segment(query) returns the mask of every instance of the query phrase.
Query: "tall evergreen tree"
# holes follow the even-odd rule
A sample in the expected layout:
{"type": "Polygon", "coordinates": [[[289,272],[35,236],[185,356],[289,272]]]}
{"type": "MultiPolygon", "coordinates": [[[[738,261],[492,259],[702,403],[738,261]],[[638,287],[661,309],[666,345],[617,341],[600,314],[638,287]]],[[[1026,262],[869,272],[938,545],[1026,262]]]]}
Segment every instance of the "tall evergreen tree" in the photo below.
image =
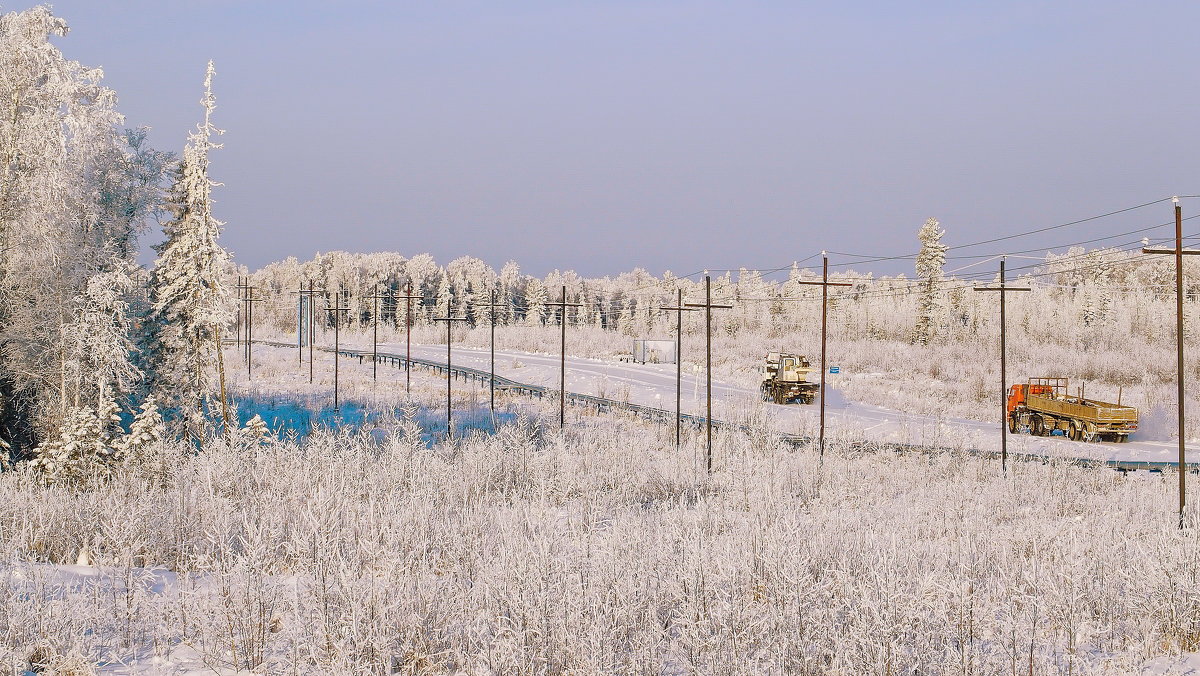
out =
{"type": "Polygon", "coordinates": [[[211,139],[222,132],[211,123],[211,115],[216,106],[211,86],[214,69],[210,60],[205,77],[204,121],[191,133],[170,192],[171,219],[164,227],[166,239],[154,249],[159,253],[150,277],[152,308],[143,345],[154,394],[174,422],[195,439],[203,435],[209,417],[218,413],[227,418],[222,353],[220,347],[221,327],[233,320],[233,309],[226,278],[230,258],[218,241],[223,223],[213,217],[211,191],[218,184],[209,179],[209,151],[222,147],[211,139]]]}
{"type": "Polygon", "coordinates": [[[917,233],[922,246],[916,261],[916,274],[920,281],[920,290],[919,311],[915,333],[916,342],[925,345],[932,340],[936,332],[937,319],[940,309],[937,293],[937,285],[943,277],[943,268],[946,258],[947,246],[940,242],[941,238],[946,232],[939,227],[939,222],[933,218],[929,218],[917,233]]]}

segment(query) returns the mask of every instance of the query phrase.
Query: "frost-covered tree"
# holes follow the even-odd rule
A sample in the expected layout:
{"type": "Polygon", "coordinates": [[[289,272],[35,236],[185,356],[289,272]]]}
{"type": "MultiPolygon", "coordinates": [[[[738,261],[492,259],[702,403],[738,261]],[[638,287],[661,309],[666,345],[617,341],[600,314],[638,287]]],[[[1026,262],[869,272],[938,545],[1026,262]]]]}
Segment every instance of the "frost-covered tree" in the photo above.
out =
{"type": "Polygon", "coordinates": [[[500,319],[507,324],[513,323],[517,315],[516,307],[518,286],[521,279],[520,267],[516,262],[510,260],[503,266],[499,275],[500,297],[499,302],[504,305],[500,310],[500,319]]]}
{"type": "MultiPolygon", "coordinates": [[[[143,131],[121,131],[115,93],[101,85],[102,72],[66,59],[49,39],[66,34],[67,24],[44,6],[0,15],[0,440],[22,455],[43,439],[54,439],[69,422],[69,402],[95,394],[77,390],[91,379],[65,378],[77,359],[78,327],[87,324],[89,280],[99,274],[126,270],[135,249],[134,240],[146,217],[160,201],[157,187],[166,155],[147,148],[143,131]]],[[[116,352],[110,358],[121,361],[128,355],[116,352]]]]}
{"type": "Polygon", "coordinates": [[[441,276],[438,287],[436,309],[438,316],[445,317],[450,317],[453,310],[453,295],[449,275],[444,273],[441,276]]]}
{"type": "Polygon", "coordinates": [[[74,391],[74,405],[79,407],[81,398],[96,396],[95,406],[100,407],[114,396],[129,394],[141,378],[141,373],[129,358],[135,348],[129,335],[128,297],[135,283],[125,268],[93,275],[88,281],[83,294],[83,304],[75,321],[65,327],[66,365],[63,371],[63,379],[70,382],[70,386],[62,388],[65,408],[67,391],[74,391]]]}
{"type": "Polygon", "coordinates": [[[1094,250],[1082,256],[1078,264],[1083,267],[1083,274],[1088,283],[1081,297],[1081,319],[1085,327],[1092,327],[1104,324],[1108,321],[1113,303],[1112,291],[1110,286],[1113,275],[1112,262],[1105,250],[1094,250]]]}
{"type": "Polygon", "coordinates": [[[547,306],[548,298],[546,286],[535,277],[531,277],[527,282],[525,290],[526,322],[532,325],[540,325],[545,324],[547,316],[547,306]]]}
{"type": "Polygon", "coordinates": [[[154,249],[159,254],[151,274],[150,287],[153,309],[147,320],[144,347],[155,394],[170,414],[194,438],[202,437],[209,417],[219,411],[227,421],[221,344],[221,328],[233,319],[232,302],[226,284],[229,256],[218,241],[222,224],[213,216],[211,192],[216,183],[209,178],[209,150],[222,147],[211,139],[222,132],[210,122],[215,103],[211,85],[214,68],[210,61],[205,77],[204,120],[189,137],[169,197],[173,218],[164,226],[166,239],[154,249]],[[219,392],[214,395],[214,384],[219,385],[219,392]]]}
{"type": "Polygon", "coordinates": [[[920,283],[920,292],[919,309],[915,333],[915,340],[922,345],[928,344],[934,338],[940,306],[937,294],[937,286],[943,276],[943,268],[946,258],[947,246],[940,241],[945,231],[939,227],[939,221],[930,217],[918,231],[918,238],[921,243],[921,249],[916,258],[916,273],[920,283]]]}
{"type": "Polygon", "coordinates": [[[129,433],[117,444],[120,459],[130,461],[137,458],[151,445],[161,439],[164,431],[164,422],[155,400],[153,396],[145,398],[131,425],[129,433]]]}
{"type": "Polygon", "coordinates": [[[257,413],[247,421],[241,432],[242,436],[248,444],[255,445],[259,445],[271,441],[274,436],[265,420],[257,413]]]}

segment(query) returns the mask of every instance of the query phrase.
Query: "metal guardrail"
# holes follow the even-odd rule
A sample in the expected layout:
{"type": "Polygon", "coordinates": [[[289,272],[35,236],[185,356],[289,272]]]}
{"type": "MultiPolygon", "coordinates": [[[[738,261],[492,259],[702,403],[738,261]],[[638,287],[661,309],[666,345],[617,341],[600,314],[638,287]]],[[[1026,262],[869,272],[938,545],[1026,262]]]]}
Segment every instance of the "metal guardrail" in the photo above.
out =
{"type": "MultiPolygon", "coordinates": [[[[1031,453],[1011,452],[1007,455],[1014,460],[1047,464],[1051,462],[1068,462],[1082,467],[1107,468],[1123,472],[1143,470],[1152,472],[1177,471],[1178,462],[1099,459],[1064,456],[1050,456],[1031,453]]],[[[569,392],[565,395],[569,404],[595,406],[598,411],[620,410],[645,418],[667,422],[675,419],[675,412],[664,409],[590,395],[569,392]]],[[[959,452],[983,458],[1000,458],[1000,452],[982,449],[964,449],[892,442],[859,441],[848,444],[852,450],[888,450],[899,453],[959,452]]],[[[538,398],[557,393],[557,389],[523,383],[496,374],[494,378],[498,389],[538,398]]],[[[449,377],[460,376],[466,379],[487,383],[493,379],[491,372],[469,367],[449,366],[449,377]]],[[[777,432],[771,434],[792,446],[805,446],[813,443],[816,437],[777,432]]],[[[448,371],[445,363],[414,357],[408,360],[414,365],[441,373],[448,371]]],[[[376,351],[379,362],[395,364],[400,369],[406,360],[406,356],[376,351]]],[[[712,423],[714,428],[749,432],[754,431],[748,426],[714,419],[712,423]]],[[[363,361],[371,357],[373,353],[347,348],[339,348],[338,354],[363,361]]],[[[705,424],[705,417],[686,413],[680,417],[686,423],[698,428],[705,424]]],[[[254,339],[254,343],[276,347],[295,348],[296,344],[254,339]]],[[[1200,472],[1200,463],[1191,462],[1184,464],[1190,473],[1200,472]]],[[[334,352],[333,348],[313,345],[314,349],[330,353],[334,352]]]]}

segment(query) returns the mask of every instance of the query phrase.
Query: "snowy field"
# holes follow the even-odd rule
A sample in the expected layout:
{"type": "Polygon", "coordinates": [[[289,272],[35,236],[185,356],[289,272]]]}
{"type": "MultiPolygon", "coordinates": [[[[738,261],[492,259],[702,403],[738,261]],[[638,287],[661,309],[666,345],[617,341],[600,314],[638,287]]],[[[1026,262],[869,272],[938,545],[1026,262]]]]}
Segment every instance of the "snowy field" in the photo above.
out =
{"type": "MultiPolygon", "coordinates": [[[[702,448],[691,435],[677,452],[671,427],[575,409],[560,434],[552,408],[523,400],[503,403],[516,417],[488,434],[432,443],[419,420],[436,421],[445,381],[416,370],[414,400],[431,409],[377,425],[312,433],[302,442],[213,441],[199,454],[162,446],[148,462],[103,484],[49,487],[25,469],[0,475],[0,629],[3,663],[14,674],[31,667],[30,657],[101,674],[364,673],[841,673],[1172,674],[1200,665],[1200,549],[1194,531],[1175,527],[1174,476],[1081,469],[1067,464],[1014,463],[1006,476],[995,462],[950,453],[928,456],[849,452],[836,440],[822,460],[811,450],[778,446],[769,435],[718,435],[713,475],[698,470],[702,448]]],[[[319,358],[312,387],[290,350],[259,349],[255,381],[236,376],[239,396],[319,399],[329,395],[330,357],[319,358]]],[[[369,366],[342,360],[344,395],[367,408],[404,403],[402,372],[384,368],[372,386],[369,366]]],[[[456,415],[487,404],[477,385],[455,391],[456,415]]]]}
{"type": "MultiPolygon", "coordinates": [[[[828,376],[827,434],[879,442],[895,442],[1000,452],[1000,423],[899,411],[852,400],[840,389],[843,378],[855,378],[855,374],[828,376]]],[[[600,396],[670,410],[675,408],[676,370],[674,365],[624,363],[606,359],[568,356],[566,378],[567,391],[600,396]]],[[[1063,436],[1037,437],[1022,433],[1009,435],[1009,452],[1060,458],[1177,462],[1177,446],[1163,426],[1152,421],[1124,443],[1086,443],[1070,441],[1063,436]]],[[[757,420],[775,431],[804,435],[817,434],[818,406],[782,405],[761,402],[758,389],[715,379],[713,384],[714,418],[736,421],[757,420]]],[[[500,349],[496,353],[496,374],[519,382],[559,388],[560,355],[500,349]]],[[[704,372],[693,365],[683,374],[681,406],[684,413],[704,415],[704,372]]],[[[491,359],[488,349],[474,347],[452,347],[451,363],[487,371],[491,359]]],[[[415,358],[445,363],[445,345],[414,345],[411,352],[415,358]]],[[[405,354],[405,344],[386,342],[377,346],[380,353],[405,354]]],[[[369,341],[351,339],[344,345],[368,352],[373,348],[369,341]]],[[[1188,445],[1187,461],[1200,463],[1200,446],[1188,445]]]]}

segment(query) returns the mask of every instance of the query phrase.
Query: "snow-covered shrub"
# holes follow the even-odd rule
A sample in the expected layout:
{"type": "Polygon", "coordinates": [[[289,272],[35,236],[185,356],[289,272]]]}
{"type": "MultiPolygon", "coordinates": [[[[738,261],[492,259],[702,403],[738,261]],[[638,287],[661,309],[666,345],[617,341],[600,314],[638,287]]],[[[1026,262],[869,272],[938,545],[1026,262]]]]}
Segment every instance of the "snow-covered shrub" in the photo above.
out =
{"type": "Polygon", "coordinates": [[[256,413],[246,423],[241,432],[242,437],[251,445],[260,445],[273,439],[274,435],[267,424],[263,419],[260,414],[256,413]]]}
{"type": "Polygon", "coordinates": [[[98,416],[96,409],[85,406],[71,408],[61,427],[58,437],[45,442],[34,449],[35,457],[31,465],[52,481],[69,481],[98,476],[107,471],[116,451],[112,444],[112,438],[107,428],[111,415],[115,413],[115,408],[105,407],[98,416]],[[103,423],[100,415],[105,416],[103,423]]]}
{"type": "Polygon", "coordinates": [[[102,485],[44,486],[31,471],[0,475],[0,661],[46,639],[79,649],[91,662],[171,651],[177,661],[206,660],[210,669],[255,668],[282,674],[304,665],[326,673],[430,671],[718,672],[732,665],[761,673],[873,673],[885,665],[895,673],[1035,673],[1135,673],[1149,659],[1191,649],[1199,618],[1192,574],[1200,555],[1195,533],[1174,523],[1174,477],[1081,469],[1065,463],[1010,464],[1007,475],[993,462],[967,457],[854,452],[835,438],[821,460],[813,449],[780,447],[766,434],[719,434],[712,477],[703,471],[703,446],[690,432],[678,452],[670,428],[607,415],[549,429],[532,419],[502,426],[496,435],[462,437],[430,447],[407,438],[316,431],[305,444],[272,440],[248,455],[243,446],[214,436],[200,453],[181,450],[154,480],[120,471],[102,485]],[[74,562],[81,542],[90,543],[92,572],[82,577],[52,564],[74,562]]]}

